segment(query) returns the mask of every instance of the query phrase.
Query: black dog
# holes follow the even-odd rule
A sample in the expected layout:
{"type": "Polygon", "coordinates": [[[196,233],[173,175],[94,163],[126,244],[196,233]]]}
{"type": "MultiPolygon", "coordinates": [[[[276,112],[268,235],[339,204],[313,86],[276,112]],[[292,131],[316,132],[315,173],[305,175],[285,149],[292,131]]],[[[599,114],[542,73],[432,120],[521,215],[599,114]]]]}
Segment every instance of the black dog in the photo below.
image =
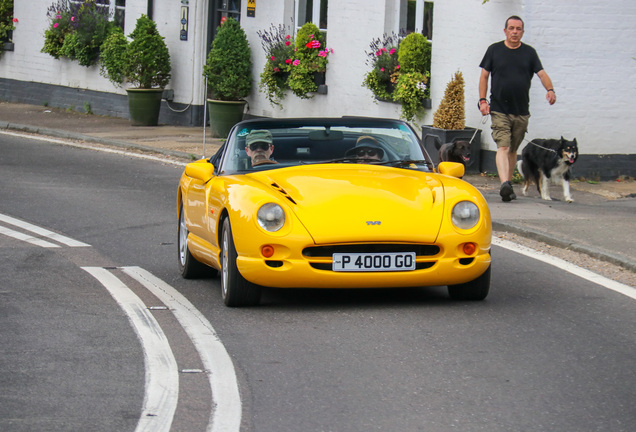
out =
{"type": "Polygon", "coordinates": [[[565,140],[562,136],[561,139],[535,139],[524,147],[522,154],[522,159],[517,162],[517,169],[525,180],[523,191],[526,196],[530,181],[535,182],[543,200],[551,200],[549,189],[549,178],[556,184],[562,183],[564,199],[568,202],[573,202],[570,192],[569,183],[572,166],[578,158],[578,147],[576,138],[571,141],[565,140]]]}
{"type": "Polygon", "coordinates": [[[465,167],[469,164],[471,156],[471,144],[467,141],[459,140],[455,142],[443,144],[439,149],[439,162],[443,162],[446,161],[462,163],[465,167]]]}

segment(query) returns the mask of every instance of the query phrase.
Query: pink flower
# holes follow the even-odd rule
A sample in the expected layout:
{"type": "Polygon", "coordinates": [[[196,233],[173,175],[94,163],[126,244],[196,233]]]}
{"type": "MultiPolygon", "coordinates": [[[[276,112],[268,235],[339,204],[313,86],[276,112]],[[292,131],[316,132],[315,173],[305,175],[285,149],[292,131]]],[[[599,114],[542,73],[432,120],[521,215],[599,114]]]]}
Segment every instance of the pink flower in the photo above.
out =
{"type": "Polygon", "coordinates": [[[74,22],[75,21],[75,17],[73,17],[75,16],[71,17],[71,21],[74,22]]]}
{"type": "Polygon", "coordinates": [[[289,40],[291,37],[290,35],[287,35],[286,38],[287,39],[289,40]]]}
{"type": "Polygon", "coordinates": [[[274,72],[278,72],[281,70],[277,67],[275,67],[274,70],[274,72]]]}
{"type": "Polygon", "coordinates": [[[291,42],[290,41],[286,41],[285,44],[287,46],[291,45],[291,42]]]}
{"type": "Polygon", "coordinates": [[[275,61],[275,57],[273,56],[270,57],[271,61],[275,61]]]}
{"type": "Polygon", "coordinates": [[[326,49],[325,51],[321,51],[317,54],[322,57],[327,57],[328,53],[328,52],[326,49]]]}
{"type": "Polygon", "coordinates": [[[61,15],[59,14],[57,14],[56,17],[56,19],[61,19],[61,15]]]}
{"type": "Polygon", "coordinates": [[[394,48],[392,48],[389,53],[391,55],[393,55],[396,51],[396,49],[394,48]]]}
{"type": "Polygon", "coordinates": [[[380,55],[381,57],[382,52],[379,50],[374,54],[379,57],[380,55]]]}
{"type": "Polygon", "coordinates": [[[396,71],[398,69],[400,69],[400,67],[398,64],[396,67],[396,71]]]}
{"type": "Polygon", "coordinates": [[[59,23],[54,23],[53,27],[56,28],[59,26],[59,23]]]}
{"type": "Polygon", "coordinates": [[[333,48],[330,48],[329,51],[331,53],[335,52],[334,51],[333,48]]]}
{"type": "Polygon", "coordinates": [[[300,64],[300,60],[297,59],[293,61],[293,65],[296,66],[298,66],[300,64]]]}
{"type": "Polygon", "coordinates": [[[13,18],[13,22],[16,23],[20,22],[19,21],[18,18],[13,18]]]}
{"type": "Polygon", "coordinates": [[[314,39],[314,35],[312,33],[309,37],[310,39],[314,39]]]}
{"type": "Polygon", "coordinates": [[[381,71],[384,72],[385,70],[385,68],[381,68],[381,71]]]}
{"type": "Polygon", "coordinates": [[[315,40],[312,40],[305,45],[307,46],[305,47],[314,49],[316,48],[320,48],[321,45],[319,41],[315,40]]]}

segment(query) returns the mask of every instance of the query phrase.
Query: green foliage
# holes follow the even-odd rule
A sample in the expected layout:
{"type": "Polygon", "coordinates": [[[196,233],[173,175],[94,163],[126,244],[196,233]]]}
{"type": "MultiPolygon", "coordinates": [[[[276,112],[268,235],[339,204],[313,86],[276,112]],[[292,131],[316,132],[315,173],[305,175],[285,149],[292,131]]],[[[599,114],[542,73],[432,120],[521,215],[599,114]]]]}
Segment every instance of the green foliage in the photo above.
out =
{"type": "Polygon", "coordinates": [[[214,99],[229,101],[239,101],[251,94],[252,84],[252,64],[250,56],[251,52],[245,32],[236,20],[229,18],[218,29],[206,62],[203,69],[203,74],[207,79],[208,86],[214,99]]]}
{"type": "Polygon", "coordinates": [[[132,41],[128,42],[121,29],[112,31],[101,47],[100,63],[101,67],[100,73],[109,79],[113,84],[118,85],[126,81],[134,87],[145,89],[166,87],[171,77],[171,65],[169,51],[164,39],[159,33],[155,23],[146,16],[143,15],[137,19],[135,30],[129,35],[132,41]]]}
{"type": "Polygon", "coordinates": [[[126,49],[128,45],[128,41],[121,28],[116,27],[107,38],[101,46],[100,67],[100,74],[110,80],[114,85],[119,86],[126,80],[126,49]]]}
{"type": "Polygon", "coordinates": [[[261,40],[262,47],[265,52],[267,60],[263,71],[260,75],[259,90],[267,95],[268,99],[272,105],[281,106],[280,102],[285,96],[285,92],[288,88],[287,81],[294,57],[295,42],[293,37],[288,33],[283,25],[276,26],[272,25],[268,30],[260,31],[256,31],[261,40]]]}
{"type": "Polygon", "coordinates": [[[325,35],[321,33],[318,27],[312,23],[305,23],[298,31],[296,37],[296,50],[293,61],[290,68],[290,75],[287,81],[288,86],[295,95],[301,98],[306,99],[312,97],[309,93],[317,91],[318,87],[314,80],[314,74],[318,72],[326,72],[326,68],[328,63],[328,55],[334,50],[326,48],[325,35]]]}
{"type": "Polygon", "coordinates": [[[418,72],[424,74],[430,71],[431,59],[431,44],[421,33],[411,33],[404,38],[400,44],[400,50],[398,56],[400,66],[402,73],[413,72],[418,72]]]}
{"type": "Polygon", "coordinates": [[[9,36],[9,32],[15,29],[13,11],[13,0],[0,0],[0,40],[7,40],[9,36]]]}
{"type": "Polygon", "coordinates": [[[389,35],[385,34],[382,39],[376,38],[370,42],[370,51],[365,52],[368,57],[367,64],[371,66],[371,70],[365,76],[362,85],[372,91],[376,99],[399,102],[402,106],[401,117],[409,121],[422,116],[422,101],[430,96],[429,84],[430,72],[431,45],[424,36],[418,33],[411,33],[405,37],[394,34],[389,35]]]}
{"type": "Polygon", "coordinates": [[[442,100],[438,108],[434,114],[433,121],[433,127],[452,130],[461,130],[465,128],[464,80],[461,71],[457,71],[452,79],[448,83],[442,100]]]}
{"type": "Polygon", "coordinates": [[[125,55],[126,63],[126,77],[129,83],[136,87],[144,89],[155,88],[155,87],[162,88],[166,86],[170,80],[171,76],[171,64],[169,51],[164,39],[158,32],[155,22],[145,15],[143,15],[137,19],[135,30],[130,34],[131,41],[127,46],[125,55]]]}
{"type": "Polygon", "coordinates": [[[422,112],[422,100],[428,97],[428,88],[426,84],[428,81],[428,76],[418,72],[410,72],[406,73],[401,73],[398,77],[393,95],[394,100],[402,104],[402,110],[401,117],[411,122],[415,117],[420,117],[422,112]]]}
{"type": "Polygon", "coordinates": [[[45,31],[45,44],[41,51],[49,54],[57,59],[64,57],[77,61],[83,66],[90,66],[99,62],[100,48],[113,27],[107,8],[98,7],[94,0],[86,0],[80,3],[71,3],[67,0],[59,0],[49,7],[47,14],[51,23],[45,31]]]}

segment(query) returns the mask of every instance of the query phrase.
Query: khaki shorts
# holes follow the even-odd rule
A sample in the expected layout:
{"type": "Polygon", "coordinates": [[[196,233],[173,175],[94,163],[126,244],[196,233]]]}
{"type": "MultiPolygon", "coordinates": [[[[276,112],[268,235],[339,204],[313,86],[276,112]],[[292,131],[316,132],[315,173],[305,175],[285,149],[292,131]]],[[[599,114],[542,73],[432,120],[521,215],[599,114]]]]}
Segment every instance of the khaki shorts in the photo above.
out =
{"type": "Polygon", "coordinates": [[[491,118],[492,138],[496,143],[498,148],[505,147],[509,147],[511,152],[516,153],[526,134],[530,115],[508,115],[497,112],[491,112],[491,118]]]}

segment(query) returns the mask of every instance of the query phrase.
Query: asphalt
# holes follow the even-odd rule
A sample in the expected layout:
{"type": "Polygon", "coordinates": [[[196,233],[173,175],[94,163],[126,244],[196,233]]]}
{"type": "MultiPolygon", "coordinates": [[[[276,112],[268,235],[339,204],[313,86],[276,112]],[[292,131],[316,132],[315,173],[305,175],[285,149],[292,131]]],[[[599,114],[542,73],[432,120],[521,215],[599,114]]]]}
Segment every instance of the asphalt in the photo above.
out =
{"type": "MultiPolygon", "coordinates": [[[[535,186],[531,185],[528,196],[522,196],[520,184],[514,186],[517,199],[507,203],[502,202],[499,193],[499,181],[495,175],[483,173],[464,176],[465,180],[477,187],[488,201],[495,231],[512,233],[551,245],[586,254],[636,272],[636,182],[632,179],[617,179],[613,181],[596,182],[581,180],[572,181],[571,188],[574,204],[563,201],[561,186],[551,186],[552,201],[541,200],[535,186]]],[[[162,125],[151,127],[131,126],[129,120],[83,113],[63,109],[6,102],[0,102],[0,129],[41,135],[69,140],[79,141],[163,155],[186,162],[213,155],[223,141],[211,137],[203,127],[189,127],[162,125]]]]}

